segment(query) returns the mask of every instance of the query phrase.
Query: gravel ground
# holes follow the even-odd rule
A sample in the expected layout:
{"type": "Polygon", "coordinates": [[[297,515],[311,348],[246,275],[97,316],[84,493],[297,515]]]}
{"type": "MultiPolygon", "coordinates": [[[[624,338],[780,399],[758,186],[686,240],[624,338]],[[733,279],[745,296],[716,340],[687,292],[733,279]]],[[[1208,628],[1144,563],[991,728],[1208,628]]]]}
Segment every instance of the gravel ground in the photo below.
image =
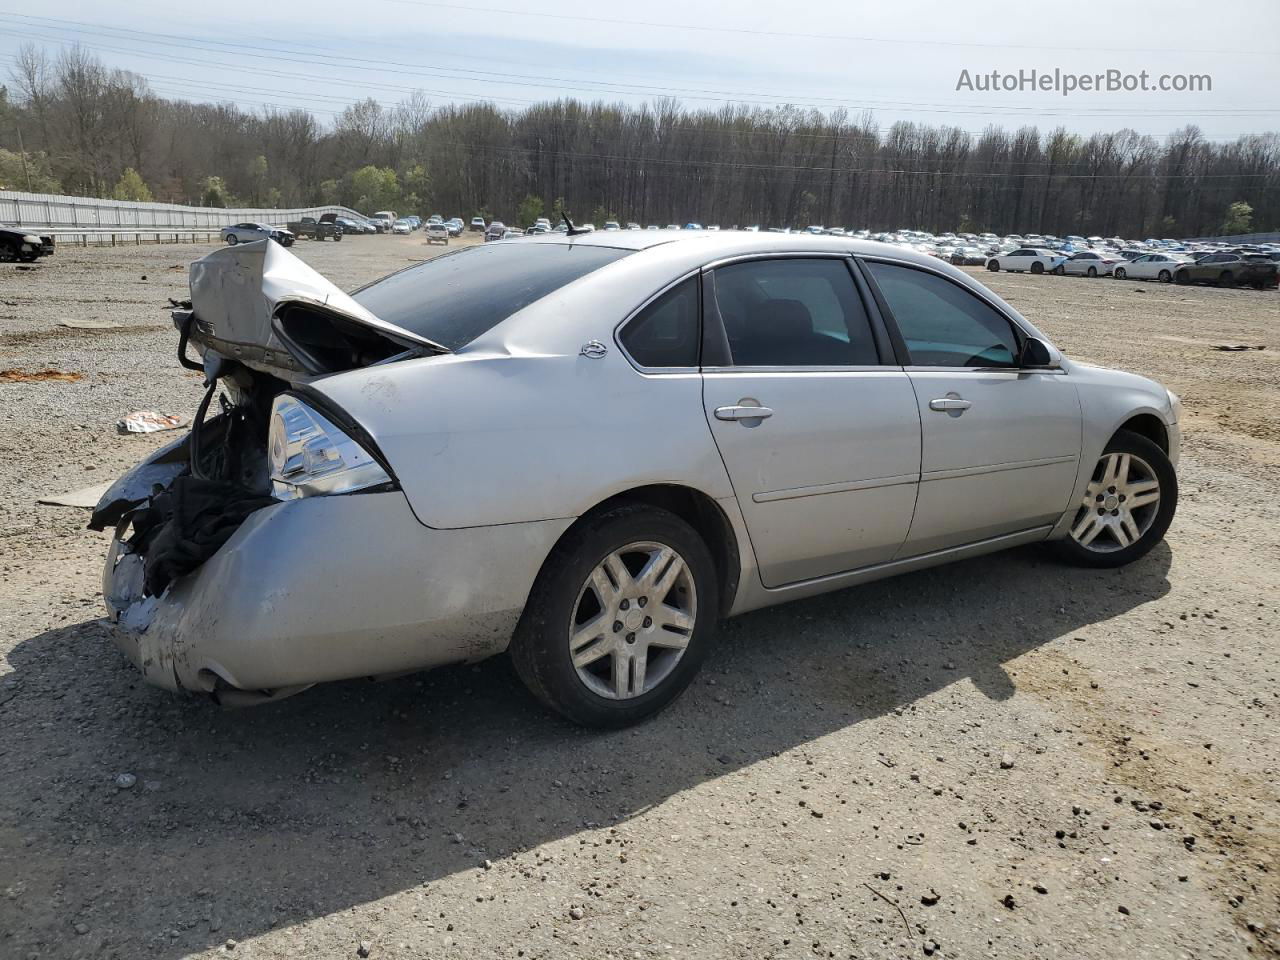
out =
{"type": "MultiPolygon", "coordinates": [[[[35,505],[36,497],[111,479],[166,437],[119,437],[113,423],[134,408],[191,415],[201,394],[197,377],[178,369],[165,298],[185,296],[185,265],[208,246],[64,250],[33,268],[0,270],[0,823],[0,957],[33,957],[769,957],[1230,958],[1280,955],[1280,658],[1280,480],[1280,298],[1273,294],[1007,274],[982,276],[1074,356],[1156,376],[1183,396],[1186,412],[1181,508],[1165,545],[1124,571],[1088,571],[1062,567],[1038,549],[1024,549],[750,614],[729,623],[699,682],[666,714],[634,730],[596,735],[565,726],[534,706],[502,659],[388,682],[331,684],[267,708],[228,712],[144,686],[97,625],[105,535],[85,531],[86,511],[35,505]],[[76,380],[4,382],[9,370],[77,374],[76,380]],[[1268,344],[1264,352],[1218,353],[1213,343],[1268,344]]],[[[294,251],[348,289],[429,253],[417,235],[299,244],[294,251]]]]}

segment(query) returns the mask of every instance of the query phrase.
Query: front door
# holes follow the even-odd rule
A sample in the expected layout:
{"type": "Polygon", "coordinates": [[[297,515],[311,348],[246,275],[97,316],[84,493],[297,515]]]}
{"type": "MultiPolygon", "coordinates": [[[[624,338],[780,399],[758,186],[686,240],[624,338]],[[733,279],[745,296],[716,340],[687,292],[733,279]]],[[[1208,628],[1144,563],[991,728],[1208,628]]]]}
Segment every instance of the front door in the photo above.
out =
{"type": "Polygon", "coordinates": [[[715,268],[709,284],[704,323],[722,325],[727,344],[726,364],[704,368],[704,410],[732,482],[765,586],[773,587],[886,561],[898,551],[911,524],[920,464],[920,421],[910,380],[900,367],[882,364],[868,316],[845,257],[755,259],[715,268]]]}
{"type": "Polygon", "coordinates": [[[1076,479],[1081,443],[1082,416],[1075,386],[1063,370],[1019,370],[1020,340],[1010,320],[960,284],[934,273],[897,264],[869,261],[865,265],[878,287],[909,353],[908,374],[913,385],[922,425],[921,483],[913,522],[900,556],[913,556],[1056,522],[1067,508],[1076,479]]]}

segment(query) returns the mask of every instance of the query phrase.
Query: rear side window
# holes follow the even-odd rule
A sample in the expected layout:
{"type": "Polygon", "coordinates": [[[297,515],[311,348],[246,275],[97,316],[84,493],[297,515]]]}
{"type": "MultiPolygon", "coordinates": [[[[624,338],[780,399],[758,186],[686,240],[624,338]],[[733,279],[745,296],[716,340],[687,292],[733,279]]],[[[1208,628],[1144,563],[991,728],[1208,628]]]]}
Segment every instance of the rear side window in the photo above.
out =
{"type": "Polygon", "coordinates": [[[865,264],[875,280],[906,343],[912,365],[956,367],[1011,367],[1016,365],[1019,345],[1010,322],[977,297],[946,279],[922,270],[871,261],[865,264]]]}
{"type": "Polygon", "coordinates": [[[716,268],[713,275],[717,302],[734,366],[792,366],[825,367],[877,365],[879,360],[868,318],[846,263],[841,259],[784,258],[738,263],[716,268]]]}
{"type": "Polygon", "coordinates": [[[696,367],[698,363],[700,331],[699,314],[699,286],[697,277],[692,277],[666,292],[646,307],[629,322],[620,334],[620,342],[637,365],[648,368],[677,367],[681,368],[696,367]]]}
{"type": "Polygon", "coordinates": [[[523,242],[508,244],[488,244],[445,254],[388,276],[355,292],[354,299],[382,320],[432,340],[452,350],[459,349],[525,307],[585,275],[629,255],[632,251],[585,244],[523,242]]]}

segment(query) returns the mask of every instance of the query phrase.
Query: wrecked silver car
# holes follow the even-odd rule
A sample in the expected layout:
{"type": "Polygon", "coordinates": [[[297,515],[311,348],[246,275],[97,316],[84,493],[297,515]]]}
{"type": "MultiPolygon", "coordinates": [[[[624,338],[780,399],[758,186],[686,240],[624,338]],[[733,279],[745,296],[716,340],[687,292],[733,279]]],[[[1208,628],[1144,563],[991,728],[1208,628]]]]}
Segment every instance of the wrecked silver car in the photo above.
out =
{"type": "Polygon", "coordinates": [[[614,232],[580,236],[572,232],[449,252],[345,294],[271,240],[221,249],[191,266],[191,303],[174,312],[180,363],[204,373],[205,389],[190,431],[117,481],[95,509],[92,526],[115,529],[102,588],[118,644],[152,683],[238,705],[277,699],[322,681],[395,674],[509,652],[520,675],[542,701],[577,722],[603,726],[636,722],[674,700],[696,674],[720,617],[1020,544],[1049,540],[1074,562],[1110,568],[1137,560],[1162,539],[1177,505],[1178,400],[1158,383],[1069,361],[1015,310],[971,277],[934,257],[852,238],[724,232],[614,232]]]}

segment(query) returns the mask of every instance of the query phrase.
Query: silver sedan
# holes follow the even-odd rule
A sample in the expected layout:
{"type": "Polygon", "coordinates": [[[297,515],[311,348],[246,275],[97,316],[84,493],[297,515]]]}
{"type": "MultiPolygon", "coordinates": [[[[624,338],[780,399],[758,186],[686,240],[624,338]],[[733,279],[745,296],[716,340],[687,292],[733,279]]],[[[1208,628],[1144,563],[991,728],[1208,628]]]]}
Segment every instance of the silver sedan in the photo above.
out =
{"type": "Polygon", "coordinates": [[[1031,322],[973,278],[929,255],[851,238],[736,232],[614,232],[479,245],[412,266],[347,295],[270,241],[219,250],[191,267],[192,308],[175,312],[184,364],[203,369],[207,386],[191,431],[118,480],[95,509],[94,526],[115,528],[103,588],[117,643],[155,685],[204,693],[223,703],[268,702],[322,681],[397,673],[508,653],[534,695],[575,722],[603,726],[633,723],[668,705],[693,679],[724,616],[1014,546],[1045,541],[1072,563],[1114,568],[1139,559],[1163,538],[1176,509],[1180,402],[1157,382],[1067,360],[1031,322]]]}
{"type": "Polygon", "coordinates": [[[291,246],[296,238],[293,232],[283,227],[273,226],[256,222],[243,222],[221,228],[220,235],[223,241],[232,246],[242,243],[247,243],[267,239],[271,239],[284,246],[291,246]]]}

